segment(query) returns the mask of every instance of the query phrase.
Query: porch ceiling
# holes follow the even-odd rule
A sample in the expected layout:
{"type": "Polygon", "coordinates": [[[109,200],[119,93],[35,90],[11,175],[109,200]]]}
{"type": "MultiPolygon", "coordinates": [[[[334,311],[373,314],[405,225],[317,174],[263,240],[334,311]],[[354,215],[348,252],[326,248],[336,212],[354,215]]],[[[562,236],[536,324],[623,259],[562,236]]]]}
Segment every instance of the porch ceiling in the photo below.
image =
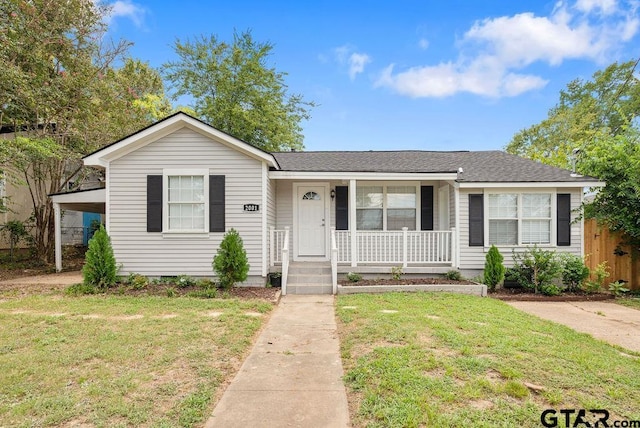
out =
{"type": "Polygon", "coordinates": [[[59,204],[61,209],[105,214],[106,191],[103,187],[98,189],[83,190],[72,192],[55,194],[49,195],[53,202],[59,204]]]}

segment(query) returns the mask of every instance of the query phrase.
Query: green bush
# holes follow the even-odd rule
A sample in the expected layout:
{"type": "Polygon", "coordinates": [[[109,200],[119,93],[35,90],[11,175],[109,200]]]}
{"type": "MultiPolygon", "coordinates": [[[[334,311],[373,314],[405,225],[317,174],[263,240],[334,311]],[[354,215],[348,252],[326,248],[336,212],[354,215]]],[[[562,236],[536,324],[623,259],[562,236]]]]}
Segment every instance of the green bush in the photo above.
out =
{"type": "Polygon", "coordinates": [[[358,274],[360,273],[353,272],[349,272],[346,276],[349,281],[352,282],[358,282],[362,280],[362,275],[358,274]]]}
{"type": "Polygon", "coordinates": [[[216,273],[220,282],[220,286],[225,289],[233,287],[235,283],[245,281],[247,277],[250,266],[243,246],[243,242],[238,232],[232,228],[225,235],[215,256],[212,264],[214,272],[216,273]]]}
{"type": "Polygon", "coordinates": [[[82,270],[85,285],[91,285],[101,290],[114,286],[117,279],[117,267],[110,239],[103,225],[99,230],[95,232],[94,236],[89,242],[88,249],[85,256],[85,264],[82,270]]]}
{"type": "Polygon", "coordinates": [[[147,277],[143,275],[136,273],[130,273],[124,282],[132,288],[136,290],[140,290],[146,288],[149,282],[147,277]]]}
{"type": "Polygon", "coordinates": [[[511,277],[527,288],[532,289],[535,293],[549,291],[551,285],[555,286],[554,282],[561,274],[562,266],[555,252],[540,249],[535,246],[521,253],[513,252],[514,267],[510,271],[511,277]]]}
{"type": "Polygon", "coordinates": [[[504,281],[505,275],[505,267],[503,263],[504,259],[496,246],[492,245],[485,257],[484,274],[484,284],[491,290],[493,290],[504,281]]]}
{"type": "Polygon", "coordinates": [[[451,280],[459,281],[463,279],[461,274],[460,271],[456,270],[450,270],[445,273],[445,278],[451,280]]]}
{"type": "Polygon", "coordinates": [[[404,273],[403,270],[402,266],[393,266],[391,269],[391,275],[392,279],[397,280],[397,281],[401,280],[403,273],[404,273]]]}
{"type": "Polygon", "coordinates": [[[180,288],[185,288],[191,286],[196,285],[196,280],[188,275],[182,274],[177,276],[176,275],[174,283],[180,288]]]}
{"type": "Polygon", "coordinates": [[[560,258],[562,265],[562,281],[568,291],[576,291],[582,288],[585,281],[589,276],[590,272],[588,267],[585,264],[582,257],[568,253],[561,253],[560,258]]]}
{"type": "Polygon", "coordinates": [[[614,296],[618,297],[628,292],[630,290],[629,289],[625,287],[625,283],[620,281],[617,281],[610,284],[609,285],[609,290],[614,296]]]}
{"type": "Polygon", "coordinates": [[[585,282],[584,286],[584,290],[588,293],[597,293],[601,292],[605,285],[606,278],[610,276],[608,269],[607,261],[604,261],[597,265],[593,272],[595,280],[590,280],[585,282]]]}
{"type": "Polygon", "coordinates": [[[95,286],[87,284],[81,283],[77,283],[79,284],[74,284],[70,286],[65,289],[65,294],[72,296],[75,296],[91,294],[97,294],[98,292],[95,286]]]}

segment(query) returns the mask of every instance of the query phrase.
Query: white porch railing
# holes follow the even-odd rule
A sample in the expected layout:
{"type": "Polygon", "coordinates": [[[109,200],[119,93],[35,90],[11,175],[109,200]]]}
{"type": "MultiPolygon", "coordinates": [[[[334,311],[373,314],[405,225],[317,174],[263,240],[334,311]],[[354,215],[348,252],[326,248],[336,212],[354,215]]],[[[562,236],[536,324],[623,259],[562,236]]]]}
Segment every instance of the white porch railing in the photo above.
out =
{"type": "Polygon", "coordinates": [[[289,226],[282,230],[278,230],[273,227],[271,227],[269,231],[269,252],[270,266],[273,267],[277,263],[282,263],[283,259],[282,256],[282,252],[286,241],[288,244],[288,238],[284,238],[286,234],[288,237],[289,226]]]}
{"type": "MultiPolygon", "coordinates": [[[[409,231],[405,228],[400,231],[356,231],[356,249],[355,253],[357,257],[355,264],[400,264],[405,267],[410,264],[449,264],[454,265],[455,259],[454,241],[455,229],[444,231],[409,231]]],[[[337,250],[337,263],[352,263],[351,238],[351,231],[334,231],[337,250]]]]}
{"type": "MultiPolygon", "coordinates": [[[[410,231],[406,229],[399,231],[356,231],[355,248],[356,257],[355,264],[391,264],[403,266],[425,264],[449,264],[456,267],[456,234],[455,227],[445,231],[410,231]]],[[[289,227],[282,230],[270,229],[269,244],[270,266],[282,263],[282,272],[283,294],[286,294],[285,281],[285,262],[288,269],[289,255],[289,227]]],[[[351,237],[351,231],[338,231],[332,228],[331,233],[331,262],[333,270],[334,260],[336,264],[352,264],[351,237]]]]}

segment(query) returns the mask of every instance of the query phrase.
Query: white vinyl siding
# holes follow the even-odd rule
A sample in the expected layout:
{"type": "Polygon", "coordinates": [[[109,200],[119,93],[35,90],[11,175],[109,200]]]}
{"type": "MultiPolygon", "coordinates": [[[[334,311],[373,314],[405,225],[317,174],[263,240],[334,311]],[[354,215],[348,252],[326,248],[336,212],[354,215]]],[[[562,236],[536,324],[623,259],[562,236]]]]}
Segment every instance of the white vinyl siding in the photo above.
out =
{"type": "Polygon", "coordinates": [[[196,276],[213,276],[211,263],[224,234],[220,232],[188,236],[146,232],[146,175],[163,175],[163,171],[169,169],[183,170],[204,169],[208,175],[225,175],[225,209],[226,229],[235,228],[241,235],[250,265],[249,276],[260,276],[262,272],[262,227],[261,214],[257,212],[243,212],[243,204],[262,204],[262,162],[252,158],[222,143],[213,140],[187,128],[183,128],[111,162],[109,171],[108,204],[109,230],[117,262],[123,266],[121,274],[135,272],[150,276],[186,274],[196,276]]]}
{"type": "MultiPolygon", "coordinates": [[[[460,269],[483,269],[486,253],[489,247],[488,242],[485,241],[485,246],[469,247],[469,194],[497,193],[492,190],[464,188],[459,190],[459,199],[460,212],[454,214],[460,216],[459,245],[460,250],[459,265],[460,269]]],[[[551,246],[547,248],[560,252],[566,252],[582,256],[582,226],[580,221],[574,221],[578,215],[576,211],[579,207],[582,188],[575,188],[563,189],[553,189],[555,199],[555,193],[567,193],[571,195],[572,222],[571,227],[571,245],[564,247],[551,246]]],[[[500,250],[504,258],[505,265],[509,267],[513,265],[512,251],[524,251],[528,246],[502,246],[500,250]]],[[[530,187],[526,188],[510,189],[503,193],[529,193],[548,194],[550,189],[530,187]]],[[[553,227],[551,232],[555,234],[555,227],[553,227]]]]}

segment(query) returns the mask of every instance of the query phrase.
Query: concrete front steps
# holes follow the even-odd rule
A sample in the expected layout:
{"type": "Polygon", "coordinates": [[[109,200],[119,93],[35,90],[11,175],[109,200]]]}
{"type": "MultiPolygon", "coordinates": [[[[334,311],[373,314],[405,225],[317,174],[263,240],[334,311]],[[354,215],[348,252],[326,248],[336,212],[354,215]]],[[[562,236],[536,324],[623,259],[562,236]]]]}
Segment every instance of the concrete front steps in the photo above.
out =
{"type": "Polygon", "coordinates": [[[289,270],[286,290],[288,294],[308,295],[311,294],[332,294],[331,267],[329,262],[294,262],[289,265],[289,270]]]}

